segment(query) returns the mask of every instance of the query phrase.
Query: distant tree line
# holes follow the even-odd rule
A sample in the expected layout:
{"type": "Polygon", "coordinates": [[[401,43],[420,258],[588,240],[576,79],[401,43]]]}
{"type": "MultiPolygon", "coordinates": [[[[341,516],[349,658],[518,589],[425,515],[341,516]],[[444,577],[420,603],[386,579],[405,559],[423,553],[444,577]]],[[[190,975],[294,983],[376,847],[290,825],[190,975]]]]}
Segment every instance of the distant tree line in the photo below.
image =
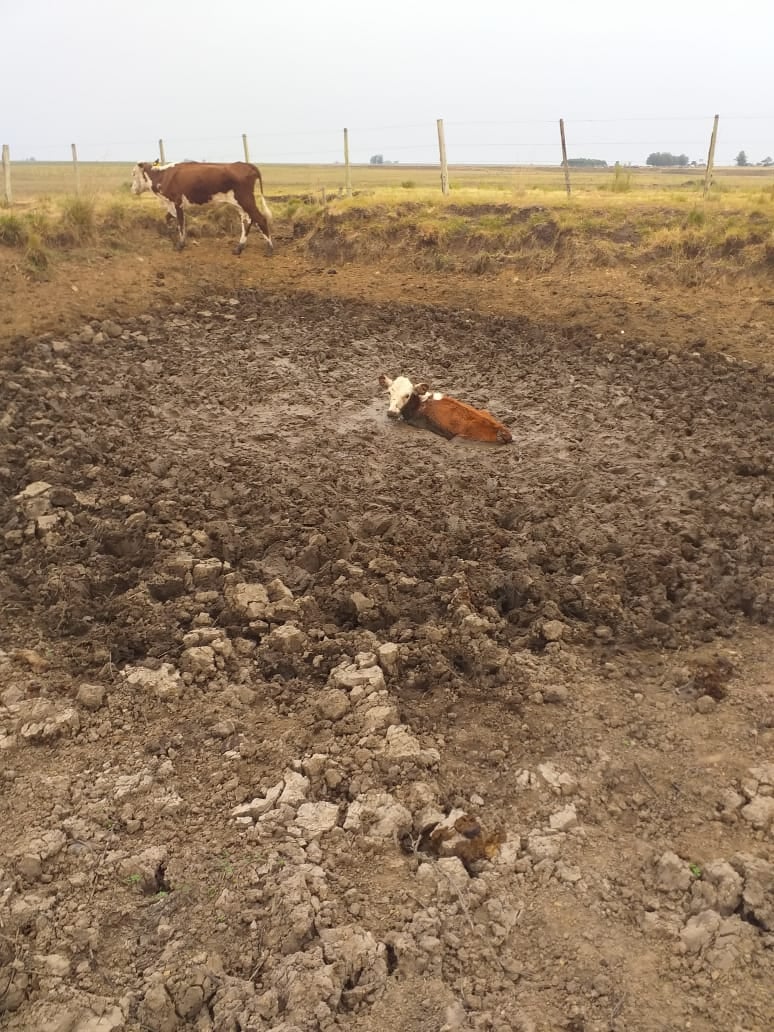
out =
{"type": "Polygon", "coordinates": [[[653,152],[647,157],[646,162],[647,166],[662,167],[687,166],[690,162],[687,154],[674,155],[668,152],[653,152]]]}
{"type": "MultiPolygon", "coordinates": [[[[752,165],[747,156],[745,151],[741,150],[735,158],[735,164],[739,167],[748,167],[752,165]]],[[[770,167],[774,164],[774,160],[771,156],[767,156],[759,162],[757,164],[764,167],[770,167]]]]}
{"type": "MultiPolygon", "coordinates": [[[[698,166],[698,162],[689,160],[688,156],[684,154],[674,155],[668,152],[653,152],[646,158],[646,165],[655,167],[698,166]]],[[[733,161],[739,167],[747,167],[752,165],[747,156],[745,151],[741,150],[733,161]]],[[[768,156],[756,164],[765,167],[770,167],[774,165],[774,159],[768,156]]]]}
{"type": "Polygon", "coordinates": [[[601,159],[585,158],[572,158],[567,160],[570,167],[607,167],[608,165],[607,161],[601,159]]]}

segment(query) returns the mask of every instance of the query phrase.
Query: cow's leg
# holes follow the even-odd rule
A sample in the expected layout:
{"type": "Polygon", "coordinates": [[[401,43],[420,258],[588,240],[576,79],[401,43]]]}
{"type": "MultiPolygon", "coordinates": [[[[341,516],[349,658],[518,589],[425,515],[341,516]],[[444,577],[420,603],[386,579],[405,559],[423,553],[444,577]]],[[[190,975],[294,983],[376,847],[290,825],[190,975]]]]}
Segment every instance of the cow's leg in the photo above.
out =
{"type": "Polygon", "coordinates": [[[241,234],[238,242],[233,249],[233,254],[240,256],[245,246],[251,225],[251,221],[249,216],[237,201],[232,202],[239,212],[241,227],[241,234]]]}
{"type": "Polygon", "coordinates": [[[273,245],[270,234],[270,223],[269,225],[270,214],[262,194],[261,197],[261,203],[263,210],[259,209],[255,202],[255,198],[252,189],[242,191],[238,201],[240,205],[250,218],[250,225],[255,225],[268,244],[269,253],[273,252],[273,245]]]}
{"type": "Polygon", "coordinates": [[[245,245],[250,227],[250,219],[240,202],[236,199],[234,191],[229,191],[213,195],[212,200],[218,203],[226,203],[236,208],[239,214],[241,223],[241,233],[240,238],[233,250],[234,255],[241,255],[245,245]]]}
{"type": "Polygon", "coordinates": [[[170,201],[165,198],[161,197],[162,204],[166,210],[165,215],[165,223],[168,228],[174,223],[176,223],[177,219],[176,207],[174,202],[170,201]]]}
{"type": "Polygon", "coordinates": [[[181,250],[184,248],[186,240],[186,222],[184,209],[181,203],[175,206],[175,212],[177,221],[178,235],[178,241],[176,245],[177,250],[181,250]]]}

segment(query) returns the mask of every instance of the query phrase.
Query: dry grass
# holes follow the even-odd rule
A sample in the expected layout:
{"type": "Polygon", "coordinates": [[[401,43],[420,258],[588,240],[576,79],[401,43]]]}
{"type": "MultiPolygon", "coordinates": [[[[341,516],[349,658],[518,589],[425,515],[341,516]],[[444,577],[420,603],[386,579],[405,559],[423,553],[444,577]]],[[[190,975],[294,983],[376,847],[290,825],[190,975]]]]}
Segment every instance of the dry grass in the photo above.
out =
{"type": "MultiPolygon", "coordinates": [[[[305,240],[310,250],[330,261],[373,260],[375,256],[407,256],[416,267],[437,270],[454,269],[482,275],[507,265],[543,271],[563,262],[569,268],[654,263],[654,275],[677,276],[681,282],[707,281],[716,272],[770,266],[774,235],[774,169],[718,169],[710,197],[704,201],[702,171],[616,168],[572,170],[573,195],[566,197],[563,174],[559,168],[455,167],[451,170],[452,192],[443,198],[437,168],[425,166],[355,166],[352,171],[354,197],[343,196],[343,166],[262,166],[265,187],[278,223],[292,223],[294,238],[305,240]]],[[[23,202],[0,214],[0,245],[26,249],[28,267],[39,273],[50,262],[52,249],[96,246],[118,250],[130,247],[150,230],[166,236],[163,212],[153,196],[132,197],[129,192],[130,164],[83,164],[80,169],[84,193],[79,199],[65,193],[73,185],[71,164],[23,163],[13,165],[14,191],[23,202]]],[[[229,235],[236,231],[235,213],[221,205],[196,211],[188,224],[192,237],[229,235]]]]}
{"type": "MultiPolygon", "coordinates": [[[[700,195],[703,184],[703,171],[695,169],[624,168],[572,169],[571,176],[573,195],[620,192],[622,182],[629,181],[627,192],[687,192],[700,195]]],[[[450,166],[450,183],[453,191],[469,190],[504,193],[513,197],[531,193],[564,194],[564,176],[560,167],[518,166],[450,166]]],[[[43,198],[74,194],[75,182],[72,164],[68,162],[12,162],[12,183],[15,203],[25,205],[43,198]]],[[[325,190],[331,195],[344,188],[344,165],[264,165],[260,163],[267,195],[300,194],[325,190]]],[[[353,165],[352,170],[353,189],[357,191],[429,191],[440,194],[440,175],[437,167],[425,165],[353,165]]],[[[97,197],[129,192],[132,163],[101,163],[81,162],[79,166],[82,195],[97,197]]],[[[756,168],[717,168],[714,173],[715,191],[774,191],[774,169],[756,168]]]]}

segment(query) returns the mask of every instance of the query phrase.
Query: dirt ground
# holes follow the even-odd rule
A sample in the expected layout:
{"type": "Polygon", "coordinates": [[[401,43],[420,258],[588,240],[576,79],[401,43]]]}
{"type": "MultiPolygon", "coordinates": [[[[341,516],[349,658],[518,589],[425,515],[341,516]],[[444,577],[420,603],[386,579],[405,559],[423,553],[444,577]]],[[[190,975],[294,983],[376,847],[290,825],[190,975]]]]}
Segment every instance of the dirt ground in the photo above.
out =
{"type": "Polygon", "coordinates": [[[157,240],[139,253],[64,261],[48,283],[29,283],[4,259],[0,497],[0,1028],[49,1032],[484,1030],[528,1032],[763,1032],[774,1025],[774,547],[772,291],[656,289],[620,270],[580,277],[432,277],[386,265],[330,267],[289,246],[270,261],[255,247],[233,260],[223,241],[206,241],[178,256],[157,240]],[[415,375],[496,413],[515,433],[509,447],[449,441],[388,419],[378,373],[415,375]]]}

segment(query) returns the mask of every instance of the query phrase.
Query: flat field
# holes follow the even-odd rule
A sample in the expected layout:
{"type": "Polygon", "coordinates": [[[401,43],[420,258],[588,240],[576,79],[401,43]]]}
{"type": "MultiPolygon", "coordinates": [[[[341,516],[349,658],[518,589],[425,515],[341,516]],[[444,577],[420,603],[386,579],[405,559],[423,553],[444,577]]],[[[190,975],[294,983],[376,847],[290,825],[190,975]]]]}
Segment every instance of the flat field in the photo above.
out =
{"type": "MultiPolygon", "coordinates": [[[[554,166],[450,166],[451,187],[493,190],[509,194],[532,190],[565,191],[563,170],[554,166]]],[[[75,190],[75,177],[72,162],[12,162],[12,184],[14,201],[27,204],[39,198],[73,194],[75,190]]],[[[323,189],[336,192],[345,185],[344,165],[260,165],[267,194],[303,193],[323,189]]],[[[440,172],[435,165],[352,165],[352,187],[358,191],[389,189],[440,189],[440,172]]],[[[661,170],[640,167],[624,170],[631,178],[630,189],[657,190],[687,189],[698,190],[704,181],[704,170],[683,168],[661,170]]],[[[129,190],[132,163],[80,162],[81,187],[83,194],[100,195],[129,190]]],[[[754,168],[719,168],[714,171],[715,181],[724,189],[757,189],[774,183],[774,169],[754,168]]],[[[571,169],[572,187],[580,193],[610,191],[615,180],[615,169],[571,169]]]]}

